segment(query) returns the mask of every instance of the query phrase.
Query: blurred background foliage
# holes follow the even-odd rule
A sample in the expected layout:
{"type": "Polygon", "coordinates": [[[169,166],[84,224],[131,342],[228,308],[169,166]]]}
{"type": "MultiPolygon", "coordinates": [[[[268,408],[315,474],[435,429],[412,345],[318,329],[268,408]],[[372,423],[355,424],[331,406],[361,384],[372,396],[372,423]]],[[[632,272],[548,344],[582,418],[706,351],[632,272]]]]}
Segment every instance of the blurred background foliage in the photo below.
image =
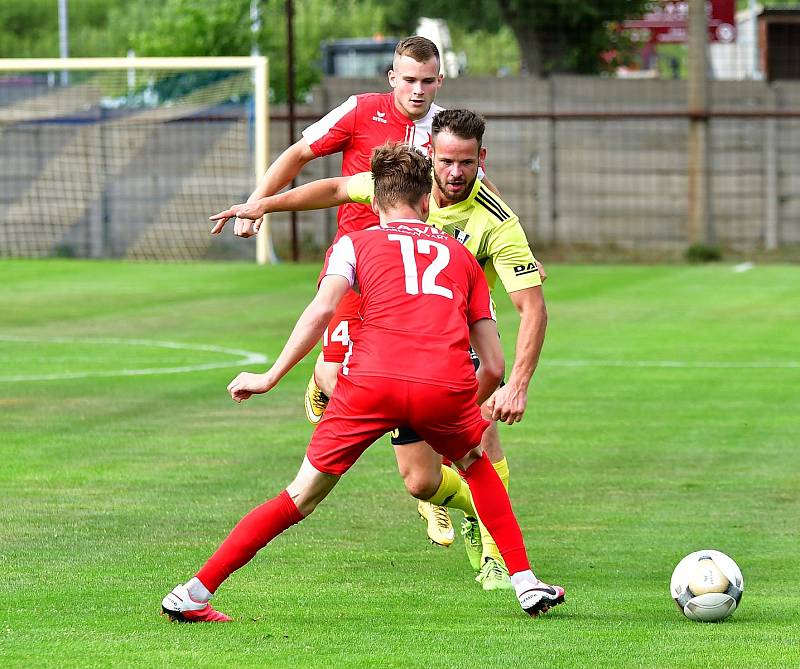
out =
{"type": "MultiPolygon", "coordinates": [[[[349,37],[402,36],[413,33],[420,15],[446,19],[455,51],[464,53],[469,74],[516,74],[521,72],[544,76],[558,72],[595,73],[609,67],[608,53],[625,62],[627,44],[607,24],[641,14],[646,0],[461,0],[455,7],[450,0],[298,0],[294,1],[295,23],[296,83],[299,100],[320,77],[320,45],[323,41],[349,37]]],[[[260,20],[253,31],[250,0],[68,0],[69,52],[72,57],[123,56],[131,49],[138,56],[249,55],[254,45],[271,60],[271,83],[274,101],[286,99],[286,2],[282,0],[257,0],[260,20]]],[[[58,57],[58,0],[0,1],[0,57],[58,57]]],[[[798,6],[800,0],[772,0],[769,5],[798,6]]],[[[749,0],[737,0],[738,8],[746,8],[749,0]]]]}

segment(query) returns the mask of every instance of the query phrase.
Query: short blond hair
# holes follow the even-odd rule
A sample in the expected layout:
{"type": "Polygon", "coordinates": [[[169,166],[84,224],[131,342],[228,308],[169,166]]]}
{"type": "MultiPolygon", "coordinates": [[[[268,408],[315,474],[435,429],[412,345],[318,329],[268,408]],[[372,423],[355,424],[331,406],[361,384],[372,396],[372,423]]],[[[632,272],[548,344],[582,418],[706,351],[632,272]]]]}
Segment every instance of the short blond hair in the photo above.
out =
{"type": "Polygon", "coordinates": [[[395,52],[395,58],[402,56],[409,56],[418,62],[423,63],[435,58],[437,63],[441,63],[439,51],[435,43],[425,37],[417,36],[412,36],[403,39],[396,45],[395,52]]]}

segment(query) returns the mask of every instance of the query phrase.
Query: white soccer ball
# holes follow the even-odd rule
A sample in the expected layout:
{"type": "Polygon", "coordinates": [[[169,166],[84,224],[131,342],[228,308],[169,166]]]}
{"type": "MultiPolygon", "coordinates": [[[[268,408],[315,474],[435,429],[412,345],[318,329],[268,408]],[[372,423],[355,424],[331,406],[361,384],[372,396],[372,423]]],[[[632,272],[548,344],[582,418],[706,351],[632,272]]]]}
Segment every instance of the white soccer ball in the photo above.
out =
{"type": "Polygon", "coordinates": [[[733,613],[741,600],[744,584],[742,573],[736,563],[727,555],[719,551],[709,549],[693,552],[682,559],[675,568],[672,574],[670,588],[672,596],[681,611],[691,620],[709,622],[721,621],[733,613]]]}

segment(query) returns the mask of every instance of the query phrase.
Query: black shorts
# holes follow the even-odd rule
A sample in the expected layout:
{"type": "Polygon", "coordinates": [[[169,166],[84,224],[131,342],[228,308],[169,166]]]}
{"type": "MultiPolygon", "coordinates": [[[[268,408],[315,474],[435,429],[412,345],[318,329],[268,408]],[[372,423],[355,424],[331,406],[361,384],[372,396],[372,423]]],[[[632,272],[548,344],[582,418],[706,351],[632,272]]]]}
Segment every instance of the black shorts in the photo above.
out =
{"type": "MultiPolygon", "coordinates": [[[[400,427],[395,429],[391,433],[391,443],[393,446],[404,445],[424,441],[415,431],[407,427],[400,427]]],[[[476,373],[480,366],[480,361],[477,355],[470,346],[469,351],[476,373]]]]}

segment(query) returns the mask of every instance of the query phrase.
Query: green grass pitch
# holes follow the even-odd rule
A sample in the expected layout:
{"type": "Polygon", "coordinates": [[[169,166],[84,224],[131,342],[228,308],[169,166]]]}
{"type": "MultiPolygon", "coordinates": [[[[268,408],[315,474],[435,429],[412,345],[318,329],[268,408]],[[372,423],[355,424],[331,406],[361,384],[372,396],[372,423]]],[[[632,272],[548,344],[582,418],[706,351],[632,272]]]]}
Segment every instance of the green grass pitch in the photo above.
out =
{"type": "MultiPolygon", "coordinates": [[[[261,267],[239,264],[166,265],[68,261],[2,261],[0,270],[0,664],[4,667],[504,667],[791,667],[800,665],[799,521],[800,517],[800,267],[760,266],[740,274],[730,265],[687,267],[550,266],[546,292],[550,316],[547,340],[523,424],[501,429],[511,469],[511,494],[537,574],[566,587],[567,604],[534,621],[522,614],[512,594],[481,592],[459,543],[446,550],[428,545],[412,499],[405,493],[385,437],[370,450],[314,515],[279,538],[220,588],[215,604],[237,620],[229,625],[172,625],[159,615],[161,597],[195,571],[242,515],[291,481],[310,435],[300,400],[312,363],[304,361],[272,394],[235,406],[224,387],[242,367],[235,349],[274,357],[313,290],[316,265],[261,267]],[[667,592],[671,570],[684,554],[700,548],[717,548],[737,559],[747,581],[741,608],[723,624],[696,624],[681,617],[667,592]],[[199,371],[137,375],[130,371],[203,366],[199,371]]],[[[498,302],[505,349],[512,353],[516,316],[505,295],[498,302]]]]}

